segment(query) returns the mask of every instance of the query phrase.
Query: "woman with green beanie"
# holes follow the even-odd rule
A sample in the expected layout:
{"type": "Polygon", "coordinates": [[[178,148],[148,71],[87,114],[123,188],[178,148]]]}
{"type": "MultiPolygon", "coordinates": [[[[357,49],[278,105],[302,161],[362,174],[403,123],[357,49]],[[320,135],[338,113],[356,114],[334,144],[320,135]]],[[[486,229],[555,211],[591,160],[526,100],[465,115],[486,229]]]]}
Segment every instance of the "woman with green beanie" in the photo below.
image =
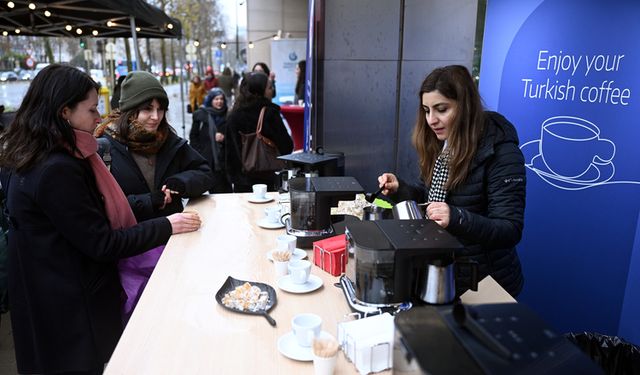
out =
{"type": "MultiPolygon", "coordinates": [[[[168,123],[165,115],[169,102],[167,93],[155,77],[149,73],[141,71],[135,71],[128,74],[121,87],[120,108],[114,112],[96,130],[96,136],[107,140],[111,160],[110,170],[127,197],[136,219],[140,221],[169,215],[183,211],[182,198],[192,198],[200,196],[211,188],[213,182],[211,169],[204,158],[183,139],[177,136],[174,130],[168,123]]],[[[163,250],[162,246],[138,256],[120,262],[119,268],[122,285],[128,295],[123,310],[125,321],[135,305],[163,250]]]]}
{"type": "Polygon", "coordinates": [[[123,82],[121,90],[120,108],[108,117],[107,121],[98,127],[95,135],[110,140],[111,171],[125,193],[138,221],[183,211],[182,198],[191,198],[199,196],[208,191],[212,184],[211,171],[205,159],[184,140],[176,135],[175,131],[168,123],[165,115],[169,104],[167,93],[155,77],[147,72],[135,71],[129,73],[123,82]]]}

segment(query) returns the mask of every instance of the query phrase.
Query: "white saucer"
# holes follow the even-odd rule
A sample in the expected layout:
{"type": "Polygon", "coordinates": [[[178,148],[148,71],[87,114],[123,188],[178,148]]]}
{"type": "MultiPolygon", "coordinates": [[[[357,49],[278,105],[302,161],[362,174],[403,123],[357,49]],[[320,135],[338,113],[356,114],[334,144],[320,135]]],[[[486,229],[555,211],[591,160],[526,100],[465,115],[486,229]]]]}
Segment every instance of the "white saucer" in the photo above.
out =
{"type": "Polygon", "coordinates": [[[287,292],[294,293],[306,293],[314,291],[321,287],[323,284],[322,279],[319,277],[314,275],[310,275],[308,281],[304,284],[296,284],[291,281],[290,275],[285,275],[287,276],[280,277],[277,282],[277,286],[281,289],[287,292]]]}
{"type": "MultiPolygon", "coordinates": [[[[293,332],[289,332],[278,339],[277,346],[279,352],[283,355],[291,359],[301,361],[312,361],[313,359],[312,347],[302,347],[298,345],[296,338],[293,332]]],[[[320,338],[325,339],[329,339],[333,337],[327,332],[322,331],[320,334],[320,338]]]]}
{"type": "Polygon", "coordinates": [[[266,203],[271,201],[275,199],[271,196],[267,195],[263,198],[258,198],[253,195],[251,195],[248,199],[249,202],[254,203],[266,203]]]}
{"type": "MultiPolygon", "coordinates": [[[[292,260],[298,260],[303,259],[307,257],[307,252],[302,249],[296,248],[293,253],[291,259],[292,260]]],[[[276,251],[278,251],[278,249],[273,249],[267,253],[267,259],[271,261],[273,261],[272,253],[276,251]]]]}
{"type": "Polygon", "coordinates": [[[258,220],[257,225],[262,228],[269,229],[278,229],[283,228],[286,226],[280,222],[278,222],[274,223],[267,220],[267,218],[261,218],[263,219],[258,220]]]}

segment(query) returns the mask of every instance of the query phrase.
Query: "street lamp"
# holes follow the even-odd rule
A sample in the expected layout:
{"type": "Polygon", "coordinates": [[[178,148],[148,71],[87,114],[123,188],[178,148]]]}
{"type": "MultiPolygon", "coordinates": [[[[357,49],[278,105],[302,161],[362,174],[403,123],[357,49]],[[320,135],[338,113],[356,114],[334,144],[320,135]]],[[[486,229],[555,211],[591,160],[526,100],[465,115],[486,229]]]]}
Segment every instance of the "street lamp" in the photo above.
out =
{"type": "Polygon", "coordinates": [[[244,5],[244,0],[240,0],[236,2],[235,12],[236,10],[235,19],[236,33],[235,37],[236,49],[236,66],[235,68],[237,69],[240,60],[239,37],[239,22],[238,11],[238,7],[244,5]]]}

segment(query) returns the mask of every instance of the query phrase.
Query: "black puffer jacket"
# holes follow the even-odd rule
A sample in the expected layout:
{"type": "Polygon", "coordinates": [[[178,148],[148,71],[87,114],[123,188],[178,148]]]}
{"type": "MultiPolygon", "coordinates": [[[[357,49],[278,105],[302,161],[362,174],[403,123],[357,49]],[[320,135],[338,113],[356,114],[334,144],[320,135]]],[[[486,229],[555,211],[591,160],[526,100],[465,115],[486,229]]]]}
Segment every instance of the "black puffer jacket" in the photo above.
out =
{"type": "Polygon", "coordinates": [[[234,191],[251,191],[251,184],[260,183],[272,184],[272,181],[258,176],[247,176],[242,173],[241,154],[242,146],[240,133],[255,133],[259,117],[262,107],[267,107],[263,121],[262,135],[273,141],[282,156],[291,153],[293,149],[293,142],[291,137],[288,133],[280,115],[280,107],[265,99],[246,106],[241,107],[232,111],[227,119],[225,139],[225,155],[226,169],[231,181],[236,185],[234,191]]]}
{"type": "MultiPolygon", "coordinates": [[[[156,155],[156,161],[154,183],[154,190],[160,190],[169,178],[177,179],[185,186],[185,191],[181,198],[192,198],[197,197],[208,191],[212,184],[211,170],[205,159],[184,140],[170,131],[167,139],[156,155]]],[[[112,157],[111,172],[127,197],[131,207],[138,222],[152,218],[171,215],[183,211],[182,199],[175,198],[162,209],[154,210],[151,193],[142,173],[128,150],[127,146],[117,141],[105,133],[101,138],[107,138],[111,144],[110,152],[112,157]]]]}
{"type": "MultiPolygon", "coordinates": [[[[526,178],[523,156],[518,146],[519,140],[514,126],[500,114],[493,112],[486,112],[487,116],[485,131],[465,182],[454,190],[449,192],[446,200],[451,210],[450,223],[447,230],[461,241],[466,248],[455,256],[459,259],[470,259],[479,262],[480,279],[489,274],[512,295],[517,296],[521,290],[524,282],[519,259],[514,246],[520,241],[524,224],[524,218],[526,178]]],[[[427,199],[429,187],[424,184],[415,187],[400,180],[400,189],[393,198],[400,200],[412,199],[423,203],[427,199]]],[[[457,288],[460,292],[468,288],[468,274],[462,272],[456,279],[457,288]]]]}

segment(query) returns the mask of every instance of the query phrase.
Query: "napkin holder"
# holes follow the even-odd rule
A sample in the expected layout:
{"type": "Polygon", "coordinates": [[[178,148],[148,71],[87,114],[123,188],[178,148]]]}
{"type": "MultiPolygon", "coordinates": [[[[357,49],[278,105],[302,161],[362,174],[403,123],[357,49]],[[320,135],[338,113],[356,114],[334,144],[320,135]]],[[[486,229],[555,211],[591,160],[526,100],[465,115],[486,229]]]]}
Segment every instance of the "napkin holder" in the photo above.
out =
{"type": "Polygon", "coordinates": [[[388,313],[340,323],[338,326],[338,341],[345,356],[349,361],[353,363],[360,374],[366,374],[383,371],[392,367],[393,354],[394,322],[393,316],[388,313]]]}
{"type": "Polygon", "coordinates": [[[346,238],[344,234],[336,236],[313,242],[313,248],[314,264],[334,276],[339,276],[345,272],[348,258],[346,251],[346,238]]]}

